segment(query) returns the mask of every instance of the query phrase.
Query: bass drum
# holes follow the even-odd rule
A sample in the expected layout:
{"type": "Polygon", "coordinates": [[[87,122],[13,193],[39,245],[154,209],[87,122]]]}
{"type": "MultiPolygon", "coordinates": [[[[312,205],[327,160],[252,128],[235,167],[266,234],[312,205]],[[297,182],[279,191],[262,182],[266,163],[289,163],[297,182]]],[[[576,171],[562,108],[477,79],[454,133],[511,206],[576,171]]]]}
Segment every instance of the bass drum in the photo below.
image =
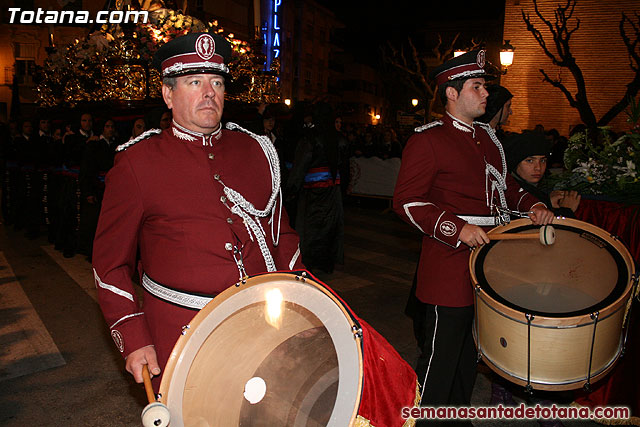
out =
{"type": "MultiPolygon", "coordinates": [[[[529,388],[547,390],[565,390],[581,388],[601,378],[611,369],[621,353],[624,343],[623,325],[630,300],[635,273],[633,260],[625,246],[600,228],[577,220],[556,218],[553,224],[556,236],[554,245],[543,246],[538,239],[497,240],[474,250],[470,259],[470,271],[475,290],[476,313],[474,335],[479,354],[490,368],[506,379],[529,388]]],[[[527,219],[520,219],[490,231],[489,236],[501,233],[538,233],[538,228],[527,219]]]]}
{"type": "Polygon", "coordinates": [[[167,363],[160,387],[159,399],[171,412],[171,426],[384,426],[400,426],[409,422],[401,418],[401,407],[413,405],[416,398],[416,376],[411,368],[382,337],[361,320],[326,286],[311,278],[306,274],[270,273],[246,279],[246,283],[238,283],[218,295],[197,314],[178,340],[167,363]]]}

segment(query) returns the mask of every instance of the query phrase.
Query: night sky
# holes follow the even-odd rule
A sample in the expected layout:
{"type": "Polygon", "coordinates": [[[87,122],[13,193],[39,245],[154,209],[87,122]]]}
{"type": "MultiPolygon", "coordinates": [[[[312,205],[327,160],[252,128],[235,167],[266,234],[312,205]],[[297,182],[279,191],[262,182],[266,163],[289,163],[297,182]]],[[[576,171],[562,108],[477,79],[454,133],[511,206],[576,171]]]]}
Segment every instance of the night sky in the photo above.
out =
{"type": "Polygon", "coordinates": [[[468,2],[424,1],[394,0],[387,3],[388,7],[374,6],[386,3],[360,0],[325,0],[322,4],[330,8],[345,25],[345,36],[346,48],[350,51],[361,52],[360,59],[375,55],[379,52],[378,46],[390,41],[395,43],[405,41],[409,35],[416,31],[428,28],[428,22],[451,22],[454,26],[456,21],[467,21],[475,19],[486,20],[502,16],[504,12],[505,0],[488,0],[484,2],[468,2]]]}

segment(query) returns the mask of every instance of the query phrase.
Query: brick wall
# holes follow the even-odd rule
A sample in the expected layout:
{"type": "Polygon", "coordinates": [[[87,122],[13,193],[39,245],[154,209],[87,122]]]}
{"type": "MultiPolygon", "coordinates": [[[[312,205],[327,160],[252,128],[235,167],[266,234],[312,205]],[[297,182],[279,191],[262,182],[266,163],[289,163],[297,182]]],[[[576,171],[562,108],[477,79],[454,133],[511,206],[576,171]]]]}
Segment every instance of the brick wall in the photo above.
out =
{"type": "MultiPolygon", "coordinates": [[[[506,0],[504,30],[504,37],[516,48],[514,62],[507,74],[501,77],[501,84],[509,89],[514,95],[512,107],[514,113],[506,129],[513,131],[531,129],[540,122],[547,129],[555,128],[563,135],[568,135],[570,128],[581,122],[578,111],[571,107],[560,90],[543,81],[539,68],[544,69],[551,78],[560,77],[571,93],[576,94],[575,81],[568,70],[553,65],[526,27],[522,17],[522,11],[531,16],[531,20],[542,33],[552,52],[556,52],[548,29],[536,15],[532,0],[506,0]]],[[[580,19],[580,28],[572,34],[570,44],[572,52],[585,77],[588,99],[597,119],[603,116],[623,95],[634,74],[630,67],[627,53],[618,28],[622,11],[633,19],[633,12],[640,12],[640,0],[578,0],[569,28],[575,27],[576,18],[580,19]]],[[[566,0],[538,0],[538,7],[547,20],[555,23],[554,11],[558,4],[566,5],[566,0]]],[[[619,114],[610,124],[616,131],[629,129],[624,112],[619,114]]],[[[632,29],[627,25],[627,35],[632,36],[632,29]]]]}

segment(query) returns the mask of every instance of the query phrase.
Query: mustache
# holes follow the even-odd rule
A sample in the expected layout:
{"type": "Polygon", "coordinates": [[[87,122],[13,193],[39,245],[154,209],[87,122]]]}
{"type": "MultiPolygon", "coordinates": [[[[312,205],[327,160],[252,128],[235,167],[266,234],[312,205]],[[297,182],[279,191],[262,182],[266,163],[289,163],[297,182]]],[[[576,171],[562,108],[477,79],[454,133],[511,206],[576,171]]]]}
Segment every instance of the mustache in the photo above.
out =
{"type": "Polygon", "coordinates": [[[199,102],[196,106],[197,109],[209,108],[216,109],[217,111],[218,107],[217,104],[216,104],[212,101],[208,101],[204,100],[206,101],[199,102]]]}

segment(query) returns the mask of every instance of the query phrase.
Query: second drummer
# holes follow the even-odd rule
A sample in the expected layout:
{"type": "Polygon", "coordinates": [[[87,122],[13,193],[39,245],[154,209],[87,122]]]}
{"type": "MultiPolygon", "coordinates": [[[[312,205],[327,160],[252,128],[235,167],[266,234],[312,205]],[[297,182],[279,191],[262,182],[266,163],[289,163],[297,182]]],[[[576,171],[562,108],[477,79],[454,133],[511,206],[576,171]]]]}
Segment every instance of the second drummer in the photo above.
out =
{"type": "Polygon", "coordinates": [[[138,382],[142,382],[142,366],[147,363],[153,376],[160,374],[181,331],[207,300],[245,276],[269,271],[298,269],[302,267],[299,255],[298,239],[281,207],[279,166],[276,152],[268,138],[222,128],[225,80],[229,78],[228,62],[231,52],[230,43],[217,34],[193,33],[175,39],[157,50],[155,60],[163,76],[162,94],[166,103],[173,113],[173,123],[167,130],[153,129],[119,147],[114,166],[106,177],[106,188],[93,251],[93,271],[100,304],[115,344],[126,361],[126,368],[138,382]],[[145,289],[144,304],[141,310],[131,279],[136,267],[140,269],[142,283],[145,289]],[[136,266],[136,255],[139,250],[140,262],[136,266]]]}
{"type": "Polygon", "coordinates": [[[507,171],[502,147],[491,127],[473,120],[485,113],[487,93],[485,87],[484,50],[470,52],[450,60],[433,70],[431,76],[438,83],[438,93],[447,111],[442,119],[416,129],[417,133],[410,138],[405,149],[393,199],[394,210],[405,220],[424,233],[417,275],[417,297],[424,305],[420,317],[413,320],[419,325],[419,342],[420,354],[417,366],[418,379],[423,385],[422,406],[469,405],[476,374],[476,353],[472,338],[473,298],[469,269],[469,248],[490,242],[485,231],[501,222],[497,212],[506,220],[506,208],[527,212],[535,225],[552,223],[553,214],[537,199],[521,190],[507,171]]]}

